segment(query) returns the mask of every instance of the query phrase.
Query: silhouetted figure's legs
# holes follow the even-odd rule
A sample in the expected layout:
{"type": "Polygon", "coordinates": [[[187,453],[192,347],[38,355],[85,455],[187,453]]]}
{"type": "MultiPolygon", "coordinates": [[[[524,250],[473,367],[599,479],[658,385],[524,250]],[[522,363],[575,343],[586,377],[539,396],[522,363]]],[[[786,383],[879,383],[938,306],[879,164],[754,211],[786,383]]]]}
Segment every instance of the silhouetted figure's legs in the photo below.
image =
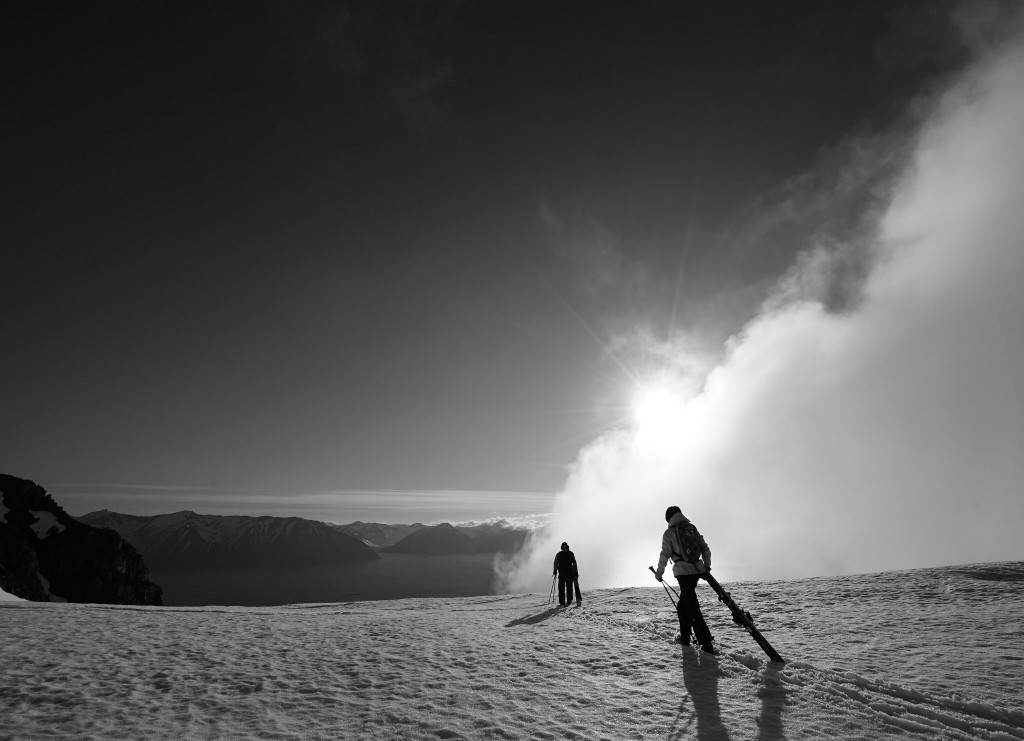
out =
{"type": "Polygon", "coordinates": [[[559,574],[558,580],[559,604],[564,606],[572,602],[572,582],[571,577],[559,574]]]}
{"type": "Polygon", "coordinates": [[[684,575],[676,577],[680,586],[680,599],[678,605],[678,613],[682,643],[687,643],[692,629],[698,643],[702,646],[709,646],[713,639],[701,611],[699,602],[695,592],[696,585],[700,579],[700,575],[684,575]]]}

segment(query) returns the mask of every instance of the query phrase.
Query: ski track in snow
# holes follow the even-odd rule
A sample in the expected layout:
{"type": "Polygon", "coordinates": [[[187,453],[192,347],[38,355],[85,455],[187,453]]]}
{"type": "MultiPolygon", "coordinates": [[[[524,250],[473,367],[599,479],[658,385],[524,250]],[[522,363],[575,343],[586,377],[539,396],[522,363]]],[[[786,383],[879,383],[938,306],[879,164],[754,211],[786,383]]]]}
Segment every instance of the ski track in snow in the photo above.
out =
{"type": "Polygon", "coordinates": [[[705,586],[698,593],[721,652],[715,658],[671,643],[678,624],[661,588],[600,590],[586,595],[583,608],[555,609],[540,595],[295,605],[280,607],[165,608],[2,602],[0,608],[4,639],[0,648],[0,738],[295,739],[787,739],[819,738],[1024,739],[1024,712],[1018,695],[1024,674],[1024,564],[1010,564],[1018,576],[998,581],[947,570],[726,586],[788,662],[772,665],[705,586]]]}

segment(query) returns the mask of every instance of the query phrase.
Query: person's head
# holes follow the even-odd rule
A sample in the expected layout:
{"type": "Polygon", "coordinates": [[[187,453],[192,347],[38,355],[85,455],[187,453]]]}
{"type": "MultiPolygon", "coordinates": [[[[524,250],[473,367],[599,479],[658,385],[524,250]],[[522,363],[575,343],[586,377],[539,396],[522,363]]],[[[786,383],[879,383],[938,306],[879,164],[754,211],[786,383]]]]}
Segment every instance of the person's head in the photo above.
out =
{"type": "Polygon", "coordinates": [[[563,550],[569,550],[569,547],[567,543],[566,542],[562,542],[560,548],[563,550]]]}
{"type": "Polygon", "coordinates": [[[674,515],[681,513],[681,509],[677,506],[670,506],[666,511],[665,516],[666,522],[670,521],[674,515]]]}

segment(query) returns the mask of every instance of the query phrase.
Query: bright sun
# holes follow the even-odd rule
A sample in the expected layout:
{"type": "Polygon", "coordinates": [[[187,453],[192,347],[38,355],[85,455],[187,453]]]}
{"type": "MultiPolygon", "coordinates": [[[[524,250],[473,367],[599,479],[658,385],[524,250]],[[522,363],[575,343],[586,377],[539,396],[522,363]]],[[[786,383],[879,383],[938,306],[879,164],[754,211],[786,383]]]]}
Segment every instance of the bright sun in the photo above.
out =
{"type": "Polygon", "coordinates": [[[632,406],[634,418],[638,431],[645,435],[657,438],[667,435],[677,426],[681,417],[684,405],[684,400],[679,394],[664,386],[658,385],[639,389],[634,397],[632,406]]]}

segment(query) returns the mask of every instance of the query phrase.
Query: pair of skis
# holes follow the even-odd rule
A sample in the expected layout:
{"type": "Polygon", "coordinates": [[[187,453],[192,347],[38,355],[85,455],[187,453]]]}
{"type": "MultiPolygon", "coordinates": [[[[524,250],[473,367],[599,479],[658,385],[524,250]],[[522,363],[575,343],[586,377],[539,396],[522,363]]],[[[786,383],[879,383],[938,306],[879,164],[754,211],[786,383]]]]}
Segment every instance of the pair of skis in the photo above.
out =
{"type": "MultiPolygon", "coordinates": [[[[729,608],[732,614],[733,622],[746,630],[773,662],[784,663],[783,659],[756,627],[750,613],[744,610],[733,600],[731,596],[709,572],[699,574],[712,588],[718,596],[719,600],[729,608]]],[[[654,567],[649,567],[652,572],[656,573],[654,567]]],[[[670,589],[663,583],[667,591],[670,589]]],[[[678,603],[678,594],[676,598],[678,603]]]]}

